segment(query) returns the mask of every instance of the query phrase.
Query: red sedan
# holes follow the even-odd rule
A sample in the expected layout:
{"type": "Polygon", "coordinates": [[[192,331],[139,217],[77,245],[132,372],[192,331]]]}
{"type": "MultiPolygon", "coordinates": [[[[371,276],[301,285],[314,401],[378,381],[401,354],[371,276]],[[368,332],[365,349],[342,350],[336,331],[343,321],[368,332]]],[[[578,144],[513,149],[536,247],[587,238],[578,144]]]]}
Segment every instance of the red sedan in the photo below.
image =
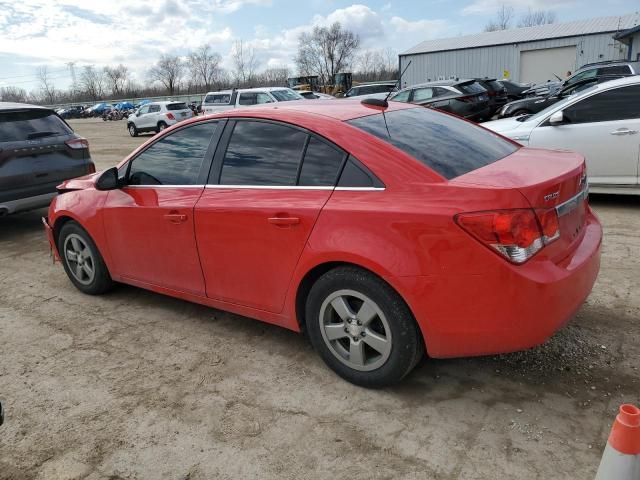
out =
{"type": "Polygon", "coordinates": [[[153,137],[113,169],[63,183],[45,221],[49,240],[75,287],[88,294],[98,294],[121,282],[305,332],[325,362],[343,378],[363,386],[378,387],[401,380],[426,353],[437,358],[490,354],[525,349],[543,342],[570,319],[589,294],[598,274],[602,228],[588,205],[585,165],[582,156],[565,152],[528,149],[456,117],[420,107],[395,103],[386,108],[353,101],[301,102],[233,111],[183,122],[153,137]]]}

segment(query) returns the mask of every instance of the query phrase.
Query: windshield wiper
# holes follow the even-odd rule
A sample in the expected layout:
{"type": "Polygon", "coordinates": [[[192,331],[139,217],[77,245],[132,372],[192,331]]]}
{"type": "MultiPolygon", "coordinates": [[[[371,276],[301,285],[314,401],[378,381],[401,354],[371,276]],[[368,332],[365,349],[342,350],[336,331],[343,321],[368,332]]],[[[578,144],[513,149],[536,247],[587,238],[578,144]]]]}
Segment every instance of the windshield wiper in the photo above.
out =
{"type": "Polygon", "coordinates": [[[37,132],[31,133],[27,135],[27,140],[31,140],[50,136],[58,135],[58,132],[48,131],[44,131],[40,132],[37,132]]]}

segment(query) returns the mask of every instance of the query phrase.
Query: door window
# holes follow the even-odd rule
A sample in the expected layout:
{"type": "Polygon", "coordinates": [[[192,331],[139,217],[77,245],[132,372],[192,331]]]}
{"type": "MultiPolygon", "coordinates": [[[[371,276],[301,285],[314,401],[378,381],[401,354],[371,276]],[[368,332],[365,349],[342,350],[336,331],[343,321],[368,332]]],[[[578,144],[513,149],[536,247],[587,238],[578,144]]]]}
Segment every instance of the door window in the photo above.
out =
{"type": "Polygon", "coordinates": [[[430,88],[420,88],[415,90],[414,91],[413,102],[417,102],[427,100],[432,98],[433,96],[433,90],[430,88]]]}
{"type": "Polygon", "coordinates": [[[138,110],[138,115],[143,115],[149,113],[149,106],[147,105],[143,106],[138,110]]]}
{"type": "Polygon", "coordinates": [[[627,75],[631,74],[631,68],[627,65],[616,65],[614,66],[602,67],[598,69],[598,76],[607,75],[627,75]]]}
{"type": "Polygon", "coordinates": [[[306,150],[300,174],[299,185],[306,186],[334,186],[341,166],[346,154],[337,148],[314,137],[311,137],[306,150]]]}
{"type": "Polygon", "coordinates": [[[220,180],[220,184],[229,185],[274,186],[295,186],[298,168],[307,136],[304,132],[287,126],[266,122],[244,121],[238,121],[235,126],[224,158],[220,180]]]}
{"type": "Polygon", "coordinates": [[[568,85],[575,83],[582,80],[595,77],[597,72],[597,69],[593,69],[587,70],[579,73],[568,79],[566,83],[568,85]]]}
{"type": "Polygon", "coordinates": [[[563,110],[564,117],[568,123],[584,123],[622,120],[636,118],[640,118],[640,85],[631,85],[610,90],[591,96],[580,101],[563,110]]]}
{"type": "Polygon", "coordinates": [[[380,188],[384,186],[380,180],[356,159],[352,156],[349,156],[342,172],[338,183],[338,187],[365,188],[369,188],[373,187],[380,188]]]}
{"type": "Polygon", "coordinates": [[[160,111],[160,105],[150,105],[149,108],[149,113],[156,113],[160,111]]]}
{"type": "Polygon", "coordinates": [[[245,92],[240,94],[239,101],[239,105],[252,105],[261,104],[272,103],[273,101],[270,96],[263,92],[245,92]]]}
{"type": "Polygon", "coordinates": [[[411,90],[407,90],[398,93],[391,99],[392,101],[403,102],[407,102],[409,101],[409,97],[411,93],[411,90]]]}
{"type": "Polygon", "coordinates": [[[212,137],[218,122],[208,122],[191,126],[177,131],[165,137],[153,144],[131,161],[128,179],[128,185],[192,185],[197,184],[204,158],[212,137]]]}

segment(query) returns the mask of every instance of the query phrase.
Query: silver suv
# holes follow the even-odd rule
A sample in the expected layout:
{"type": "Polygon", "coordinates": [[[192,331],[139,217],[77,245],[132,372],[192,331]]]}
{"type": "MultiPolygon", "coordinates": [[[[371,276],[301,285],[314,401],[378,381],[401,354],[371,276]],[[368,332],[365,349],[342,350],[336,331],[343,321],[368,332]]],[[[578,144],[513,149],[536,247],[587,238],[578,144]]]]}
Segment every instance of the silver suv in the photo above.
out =
{"type": "Polygon", "coordinates": [[[166,101],[160,102],[152,102],[142,106],[134,113],[128,117],[127,128],[131,136],[134,137],[143,132],[159,132],[172,125],[179,122],[193,117],[193,112],[185,102],[166,101]]]}

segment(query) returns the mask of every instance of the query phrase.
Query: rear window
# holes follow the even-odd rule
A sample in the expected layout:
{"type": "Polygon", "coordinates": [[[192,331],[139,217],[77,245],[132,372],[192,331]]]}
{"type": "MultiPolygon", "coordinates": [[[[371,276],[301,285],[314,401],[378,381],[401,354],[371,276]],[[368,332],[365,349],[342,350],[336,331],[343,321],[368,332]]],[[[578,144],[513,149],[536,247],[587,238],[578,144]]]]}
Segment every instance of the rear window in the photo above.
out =
{"type": "Polygon", "coordinates": [[[493,133],[463,120],[425,108],[401,110],[358,118],[347,122],[395,146],[418,160],[447,179],[451,179],[490,164],[511,154],[517,150],[517,146],[493,133]]]}
{"type": "Polygon", "coordinates": [[[73,132],[60,118],[50,111],[46,110],[24,110],[22,111],[0,112],[0,142],[6,142],[23,141],[59,135],[67,135],[73,132]]]}
{"type": "Polygon", "coordinates": [[[487,90],[477,82],[472,82],[470,83],[465,83],[454,85],[455,88],[466,94],[475,94],[482,93],[487,90]]]}
{"type": "Polygon", "coordinates": [[[189,109],[188,108],[186,104],[187,103],[170,103],[172,104],[167,104],[166,108],[170,111],[181,110],[189,109]]]}
{"type": "Polygon", "coordinates": [[[502,91],[504,87],[503,86],[500,82],[496,81],[490,81],[488,83],[490,87],[497,91],[502,91]]]}

